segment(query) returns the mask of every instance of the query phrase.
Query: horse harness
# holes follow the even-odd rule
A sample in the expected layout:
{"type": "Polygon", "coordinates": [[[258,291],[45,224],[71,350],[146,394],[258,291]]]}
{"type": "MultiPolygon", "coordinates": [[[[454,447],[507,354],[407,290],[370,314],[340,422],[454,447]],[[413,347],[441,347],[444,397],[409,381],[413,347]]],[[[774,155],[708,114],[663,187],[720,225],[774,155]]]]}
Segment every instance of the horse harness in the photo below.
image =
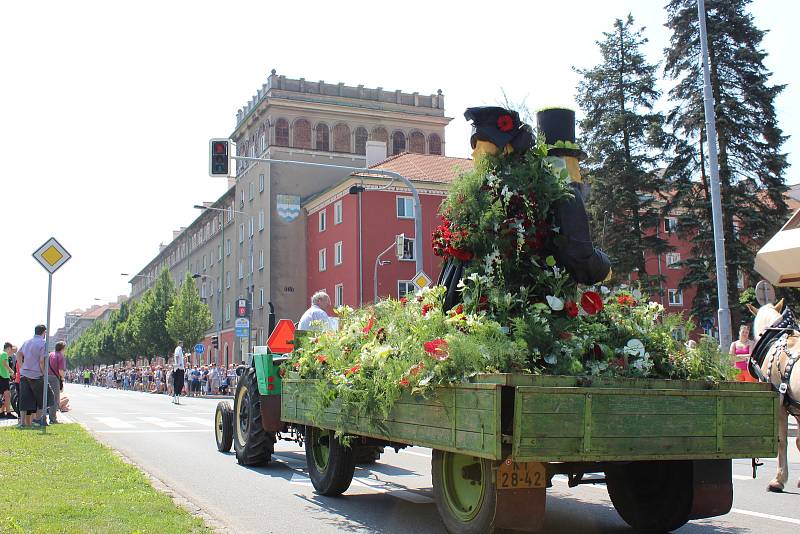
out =
{"type": "Polygon", "coordinates": [[[767,328],[756,344],[749,359],[748,369],[752,376],[762,382],[770,383],[775,391],[779,393],[783,402],[789,411],[795,415],[800,414],[800,400],[792,398],[788,393],[789,383],[793,367],[800,357],[800,351],[796,351],[793,355],[788,348],[788,337],[799,328],[793,312],[787,307],[779,319],[771,326],[767,328]],[[776,386],[771,380],[772,370],[776,355],[784,352],[787,356],[787,364],[781,376],[781,384],[776,386]],[[770,376],[765,376],[760,368],[769,353],[767,369],[770,376]]]}

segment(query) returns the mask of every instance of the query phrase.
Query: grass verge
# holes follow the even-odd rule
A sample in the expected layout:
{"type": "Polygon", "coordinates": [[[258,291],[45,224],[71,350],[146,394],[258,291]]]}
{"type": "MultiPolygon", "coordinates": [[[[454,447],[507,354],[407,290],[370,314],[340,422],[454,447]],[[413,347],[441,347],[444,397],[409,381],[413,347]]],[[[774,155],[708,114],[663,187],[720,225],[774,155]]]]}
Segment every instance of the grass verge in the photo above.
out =
{"type": "Polygon", "coordinates": [[[139,470],[124,462],[107,447],[98,443],[78,424],[62,424],[49,427],[44,436],[40,431],[7,427],[0,430],[0,533],[211,533],[201,521],[175,505],[168,496],[155,490],[139,470]]]}

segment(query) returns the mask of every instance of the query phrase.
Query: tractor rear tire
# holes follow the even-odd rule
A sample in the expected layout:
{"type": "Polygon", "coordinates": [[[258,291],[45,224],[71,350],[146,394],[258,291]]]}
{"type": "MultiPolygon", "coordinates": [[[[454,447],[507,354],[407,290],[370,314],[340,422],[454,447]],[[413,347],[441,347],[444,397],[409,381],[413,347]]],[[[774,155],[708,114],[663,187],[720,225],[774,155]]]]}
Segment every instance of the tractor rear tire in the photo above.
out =
{"type": "Polygon", "coordinates": [[[215,436],[218,452],[229,452],[232,446],[233,438],[233,421],[234,417],[232,408],[229,402],[222,401],[217,404],[215,415],[215,436]]]}
{"type": "Polygon", "coordinates": [[[257,383],[256,372],[254,368],[249,368],[243,373],[238,382],[234,398],[233,440],[236,457],[240,465],[251,466],[264,465],[269,462],[274,451],[275,433],[266,432],[262,426],[260,395],[257,383]]]}
{"type": "Polygon", "coordinates": [[[606,472],[608,493],[615,508],[624,521],[639,532],[650,533],[665,533],[679,528],[688,521],[692,506],[693,496],[692,461],[636,461],[609,468],[606,472]]]}
{"type": "Polygon", "coordinates": [[[305,439],[306,458],[309,475],[317,493],[326,496],[338,496],[348,489],[352,481],[355,467],[354,449],[343,445],[332,430],[328,430],[311,427],[307,427],[305,439]]]}

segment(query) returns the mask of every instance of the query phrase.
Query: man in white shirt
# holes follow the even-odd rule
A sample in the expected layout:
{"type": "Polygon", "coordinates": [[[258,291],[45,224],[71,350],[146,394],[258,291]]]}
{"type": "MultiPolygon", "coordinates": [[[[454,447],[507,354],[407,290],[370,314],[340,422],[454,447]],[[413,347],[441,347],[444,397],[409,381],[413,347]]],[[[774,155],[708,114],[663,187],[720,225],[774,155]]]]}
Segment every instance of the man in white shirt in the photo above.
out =
{"type": "Polygon", "coordinates": [[[331,323],[330,318],[327,312],[331,307],[331,299],[325,291],[318,291],[311,297],[311,307],[304,312],[298,324],[298,330],[327,330],[331,328],[331,323]]]}
{"type": "Polygon", "coordinates": [[[185,363],[183,350],[182,347],[182,341],[178,341],[177,346],[174,352],[173,381],[173,404],[180,404],[179,400],[184,384],[185,363]]]}

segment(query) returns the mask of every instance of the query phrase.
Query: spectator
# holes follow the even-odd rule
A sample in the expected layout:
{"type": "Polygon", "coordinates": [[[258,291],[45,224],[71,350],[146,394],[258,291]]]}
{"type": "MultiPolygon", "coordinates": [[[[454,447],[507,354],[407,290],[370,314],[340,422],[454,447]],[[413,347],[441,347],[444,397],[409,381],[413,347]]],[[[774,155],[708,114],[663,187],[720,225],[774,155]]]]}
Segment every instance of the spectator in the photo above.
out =
{"type": "Polygon", "coordinates": [[[48,382],[53,394],[53,405],[48,407],[50,424],[58,424],[57,414],[60,404],[60,393],[63,388],[63,380],[66,369],[66,364],[63,352],[66,346],[65,341],[58,341],[55,346],[55,351],[49,354],[48,363],[49,367],[48,382]]]}
{"type": "Polygon", "coordinates": [[[89,369],[85,369],[83,373],[83,378],[85,387],[87,388],[90,386],[91,380],[91,372],[89,369]]]}
{"type": "Polygon", "coordinates": [[[331,329],[331,323],[330,318],[327,312],[331,307],[331,301],[329,295],[324,291],[318,291],[312,296],[310,308],[303,314],[298,324],[298,330],[327,330],[331,329]]]}
{"type": "MultiPolygon", "coordinates": [[[[23,418],[22,427],[32,427],[33,414],[42,410],[43,389],[44,385],[43,374],[45,362],[47,356],[45,339],[46,327],[38,324],[35,328],[35,335],[24,343],[18,352],[18,357],[21,361],[20,376],[21,374],[19,397],[20,395],[19,405],[23,418]]],[[[37,424],[47,425],[43,417],[37,420],[37,424]]]]}
{"type": "Polygon", "coordinates": [[[173,386],[173,403],[180,404],[179,400],[183,388],[185,368],[184,355],[182,347],[182,341],[178,341],[177,346],[174,352],[173,386]]]}
{"type": "Polygon", "coordinates": [[[215,363],[211,363],[211,369],[209,373],[210,385],[210,394],[214,395],[218,395],[220,392],[220,372],[215,363]]]}
{"type": "Polygon", "coordinates": [[[4,342],[3,350],[0,354],[0,400],[0,418],[17,419],[12,413],[10,399],[10,382],[12,371],[10,364],[10,355],[13,345],[9,342],[4,342]]]}
{"type": "Polygon", "coordinates": [[[196,365],[194,367],[190,373],[191,380],[190,381],[190,396],[198,396],[200,391],[200,378],[201,374],[196,365]]]}

